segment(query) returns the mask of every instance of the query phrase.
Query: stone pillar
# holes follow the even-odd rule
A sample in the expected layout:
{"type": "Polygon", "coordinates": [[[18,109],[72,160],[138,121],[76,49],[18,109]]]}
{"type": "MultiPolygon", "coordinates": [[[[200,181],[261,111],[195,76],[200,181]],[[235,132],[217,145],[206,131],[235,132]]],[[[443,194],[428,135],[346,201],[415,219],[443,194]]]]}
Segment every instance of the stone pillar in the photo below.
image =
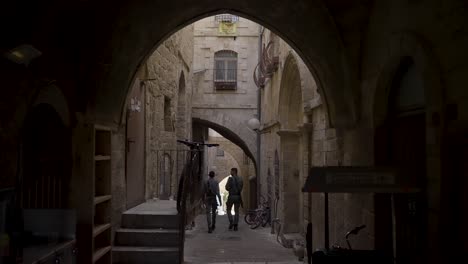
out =
{"type": "Polygon", "coordinates": [[[299,154],[300,132],[297,130],[281,130],[276,133],[280,136],[280,177],[281,181],[280,192],[280,200],[282,211],[280,214],[280,218],[283,223],[283,233],[296,233],[300,232],[300,199],[301,195],[300,190],[300,169],[299,154]]]}

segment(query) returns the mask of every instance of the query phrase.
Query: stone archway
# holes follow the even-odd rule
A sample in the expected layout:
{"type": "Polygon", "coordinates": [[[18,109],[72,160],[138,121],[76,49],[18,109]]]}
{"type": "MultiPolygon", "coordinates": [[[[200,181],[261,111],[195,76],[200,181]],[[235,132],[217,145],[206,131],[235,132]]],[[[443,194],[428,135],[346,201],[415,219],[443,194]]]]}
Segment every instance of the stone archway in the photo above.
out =
{"type": "Polygon", "coordinates": [[[302,125],[303,108],[302,101],[301,80],[297,61],[291,53],[286,59],[280,89],[280,97],[278,112],[281,128],[277,133],[280,137],[280,188],[281,191],[280,198],[281,217],[283,218],[283,233],[295,233],[300,232],[301,223],[300,222],[301,209],[300,202],[300,170],[301,166],[300,157],[300,133],[299,126],[302,125]]]}
{"type": "Polygon", "coordinates": [[[256,143],[256,136],[255,132],[248,128],[246,124],[234,118],[227,114],[219,112],[215,110],[203,109],[193,109],[192,112],[193,123],[197,123],[209,128],[211,128],[220,134],[227,139],[239,146],[254,162],[256,164],[256,157],[257,152],[256,143]]]}
{"type": "MultiPolygon", "coordinates": [[[[175,1],[165,3],[162,9],[160,1],[145,1],[119,6],[118,2],[112,6],[117,10],[125,10],[125,12],[101,12],[105,16],[100,19],[102,34],[97,35],[96,43],[90,44],[93,49],[99,46],[99,60],[95,62],[93,70],[97,73],[87,79],[91,91],[96,91],[96,111],[99,119],[118,121],[127,90],[142,61],[167,37],[182,27],[203,17],[226,12],[237,14],[270,28],[296,50],[316,79],[322,92],[323,100],[328,102],[328,110],[332,126],[345,126],[353,124],[357,118],[357,79],[349,65],[349,59],[344,48],[339,32],[322,0],[303,1],[293,4],[277,0],[273,1],[257,0],[254,5],[251,1],[240,1],[229,0],[225,1],[203,0],[195,2],[175,1]],[[115,98],[122,98],[119,104],[108,100],[110,94],[115,98]],[[264,7],[275,7],[266,13],[264,7]],[[96,83],[95,78],[102,80],[96,83]],[[289,14],[294,14],[293,20],[289,14]],[[118,39],[118,43],[113,42],[118,39]]],[[[107,5],[101,7],[107,10],[107,5]]]]}

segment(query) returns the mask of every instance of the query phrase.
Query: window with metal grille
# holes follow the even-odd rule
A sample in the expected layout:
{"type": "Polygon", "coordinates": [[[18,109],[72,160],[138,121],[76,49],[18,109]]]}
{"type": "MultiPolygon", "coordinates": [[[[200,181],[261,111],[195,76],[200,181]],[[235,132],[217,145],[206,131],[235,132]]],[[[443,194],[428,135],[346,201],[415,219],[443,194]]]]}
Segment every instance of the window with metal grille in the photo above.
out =
{"type": "Polygon", "coordinates": [[[218,90],[229,90],[236,89],[237,81],[237,53],[233,51],[227,50],[223,50],[215,53],[214,70],[214,78],[215,88],[218,90]]]}
{"type": "Polygon", "coordinates": [[[235,23],[239,21],[239,17],[235,15],[227,14],[220,14],[215,16],[215,21],[218,22],[222,22],[235,23]]]}

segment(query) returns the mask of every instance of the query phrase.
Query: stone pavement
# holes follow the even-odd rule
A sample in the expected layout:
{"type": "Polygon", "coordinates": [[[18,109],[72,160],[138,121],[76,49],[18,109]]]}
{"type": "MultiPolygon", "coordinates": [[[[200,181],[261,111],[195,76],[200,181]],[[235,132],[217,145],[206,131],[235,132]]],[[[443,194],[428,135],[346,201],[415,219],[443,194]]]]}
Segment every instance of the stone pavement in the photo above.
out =
{"type": "Polygon", "coordinates": [[[212,234],[207,233],[206,215],[199,215],[196,219],[194,229],[186,232],[185,253],[185,264],[242,264],[257,263],[280,264],[297,264],[301,263],[293,254],[292,249],[288,249],[276,242],[276,235],[271,235],[269,227],[262,228],[260,227],[256,230],[251,229],[245,224],[242,214],[239,223],[239,231],[236,232],[228,230],[228,221],[227,216],[217,216],[217,222],[216,229],[212,234]]]}

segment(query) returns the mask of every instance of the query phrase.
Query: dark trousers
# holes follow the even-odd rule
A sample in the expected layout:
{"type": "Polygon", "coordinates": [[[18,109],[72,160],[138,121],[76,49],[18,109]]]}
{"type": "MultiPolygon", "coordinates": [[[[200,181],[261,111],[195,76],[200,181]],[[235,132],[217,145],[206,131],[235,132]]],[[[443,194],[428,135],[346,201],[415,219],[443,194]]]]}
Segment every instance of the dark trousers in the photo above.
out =
{"type": "Polygon", "coordinates": [[[214,199],[210,197],[211,198],[207,198],[205,202],[206,208],[206,213],[208,228],[210,228],[216,224],[217,206],[216,198],[214,198],[214,199]]]}
{"type": "Polygon", "coordinates": [[[226,204],[228,217],[230,224],[237,225],[238,225],[239,218],[239,214],[240,200],[240,196],[229,196],[226,204]],[[233,206],[234,206],[234,210],[235,214],[233,218],[231,211],[233,206]]]}

